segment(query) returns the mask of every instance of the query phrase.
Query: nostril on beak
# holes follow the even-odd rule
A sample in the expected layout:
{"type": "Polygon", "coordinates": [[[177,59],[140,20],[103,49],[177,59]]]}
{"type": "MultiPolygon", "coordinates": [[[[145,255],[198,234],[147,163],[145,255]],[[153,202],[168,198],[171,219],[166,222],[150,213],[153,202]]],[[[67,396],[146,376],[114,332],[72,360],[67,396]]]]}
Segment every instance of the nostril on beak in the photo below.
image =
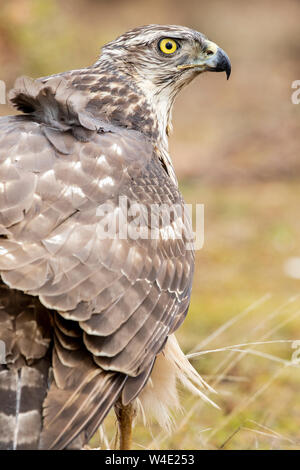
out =
{"type": "Polygon", "coordinates": [[[209,56],[213,55],[214,53],[214,51],[210,49],[206,50],[206,55],[209,56]]]}

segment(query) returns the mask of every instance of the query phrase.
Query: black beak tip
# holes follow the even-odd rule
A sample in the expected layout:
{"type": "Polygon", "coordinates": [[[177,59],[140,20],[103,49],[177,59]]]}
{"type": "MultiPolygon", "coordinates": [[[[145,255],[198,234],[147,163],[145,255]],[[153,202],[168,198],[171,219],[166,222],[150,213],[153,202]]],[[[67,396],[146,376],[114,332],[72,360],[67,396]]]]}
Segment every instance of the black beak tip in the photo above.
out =
{"type": "Polygon", "coordinates": [[[231,63],[229,58],[225,52],[221,49],[219,49],[217,53],[217,66],[215,70],[219,72],[224,71],[225,71],[227,79],[228,80],[231,74],[231,63]]]}
{"type": "Polygon", "coordinates": [[[228,80],[231,74],[231,65],[229,62],[229,65],[226,69],[226,74],[227,80],[228,80]]]}

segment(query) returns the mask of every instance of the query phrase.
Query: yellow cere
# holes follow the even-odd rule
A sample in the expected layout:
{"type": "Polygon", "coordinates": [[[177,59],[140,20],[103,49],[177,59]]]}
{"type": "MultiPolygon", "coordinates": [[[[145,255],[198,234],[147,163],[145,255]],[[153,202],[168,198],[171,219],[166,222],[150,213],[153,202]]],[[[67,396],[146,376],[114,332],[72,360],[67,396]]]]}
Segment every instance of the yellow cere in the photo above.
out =
{"type": "Polygon", "coordinates": [[[177,49],[177,44],[175,40],[169,38],[165,38],[160,41],[159,46],[161,51],[166,54],[170,54],[174,53],[177,49]]]}

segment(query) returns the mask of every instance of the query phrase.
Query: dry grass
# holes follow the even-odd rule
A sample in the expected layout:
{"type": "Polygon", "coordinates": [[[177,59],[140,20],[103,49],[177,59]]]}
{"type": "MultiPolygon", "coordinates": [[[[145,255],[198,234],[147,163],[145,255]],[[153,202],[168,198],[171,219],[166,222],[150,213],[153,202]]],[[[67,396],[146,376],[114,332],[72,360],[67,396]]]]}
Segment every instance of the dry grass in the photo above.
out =
{"type": "MultiPolygon", "coordinates": [[[[207,350],[201,349],[199,356],[204,356],[203,369],[208,369],[208,373],[202,376],[219,394],[211,398],[220,405],[220,411],[197,399],[184,394],[182,398],[184,408],[183,413],[175,418],[174,427],[170,435],[153,424],[146,431],[140,423],[135,428],[135,449],[300,449],[299,417],[300,413],[298,394],[300,375],[300,364],[292,361],[292,339],[267,340],[273,337],[280,336],[283,326],[290,324],[297,318],[299,325],[300,303],[298,299],[292,299],[262,318],[260,306],[267,307],[271,296],[265,296],[242,313],[234,318],[234,326],[231,320],[211,336],[204,344],[222,344],[230,337],[242,333],[244,338],[258,338],[258,341],[207,350]],[[250,333],[243,323],[243,319],[251,315],[255,326],[250,333]],[[285,321],[277,321],[284,313],[285,321]],[[205,355],[210,357],[205,365],[205,355]],[[270,324],[276,325],[270,329],[270,324]],[[271,346],[272,353],[268,352],[271,346]]],[[[102,434],[106,440],[102,440],[102,446],[113,449],[114,439],[109,443],[107,435],[114,436],[115,420],[111,414],[105,425],[106,432],[102,434]]],[[[198,353],[192,352],[191,357],[197,357],[198,353]]]]}

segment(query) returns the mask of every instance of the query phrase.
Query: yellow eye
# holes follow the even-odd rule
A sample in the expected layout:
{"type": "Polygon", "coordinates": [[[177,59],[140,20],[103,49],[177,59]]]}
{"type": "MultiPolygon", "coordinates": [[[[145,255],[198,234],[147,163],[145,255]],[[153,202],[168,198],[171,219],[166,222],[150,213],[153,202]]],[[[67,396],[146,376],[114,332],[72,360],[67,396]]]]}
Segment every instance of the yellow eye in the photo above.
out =
{"type": "Polygon", "coordinates": [[[178,46],[177,42],[175,40],[168,38],[164,38],[166,39],[162,39],[159,43],[159,47],[162,52],[166,54],[171,54],[175,52],[177,50],[178,46]]]}

